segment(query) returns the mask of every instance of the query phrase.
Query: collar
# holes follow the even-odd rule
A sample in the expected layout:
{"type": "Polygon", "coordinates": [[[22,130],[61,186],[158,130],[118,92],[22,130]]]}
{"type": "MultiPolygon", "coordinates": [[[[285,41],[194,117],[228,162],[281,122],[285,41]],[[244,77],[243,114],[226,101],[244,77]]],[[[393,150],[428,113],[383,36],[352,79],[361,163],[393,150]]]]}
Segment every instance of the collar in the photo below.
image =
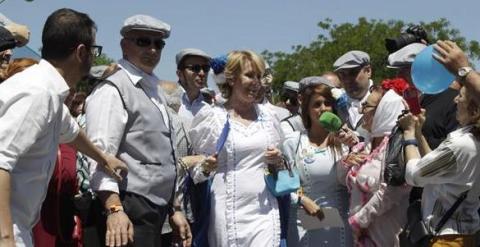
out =
{"type": "Polygon", "coordinates": [[[192,105],[197,104],[200,102],[203,102],[204,98],[201,92],[199,92],[199,94],[197,98],[191,101],[190,100],[185,90],[183,90],[182,96],[182,100],[184,104],[188,105],[192,105]]]}
{"type": "Polygon", "coordinates": [[[144,79],[149,83],[156,86],[159,81],[158,77],[154,74],[148,74],[143,71],[127,60],[125,59],[120,59],[118,62],[119,66],[123,69],[124,69],[130,79],[134,85],[136,85],[143,79],[144,79]]]}
{"type": "Polygon", "coordinates": [[[67,97],[70,91],[70,88],[67,83],[63,77],[52,64],[50,64],[47,60],[41,59],[37,66],[39,67],[42,72],[43,73],[48,76],[51,80],[48,80],[49,84],[49,88],[54,90],[57,93],[63,98],[67,97]]]}

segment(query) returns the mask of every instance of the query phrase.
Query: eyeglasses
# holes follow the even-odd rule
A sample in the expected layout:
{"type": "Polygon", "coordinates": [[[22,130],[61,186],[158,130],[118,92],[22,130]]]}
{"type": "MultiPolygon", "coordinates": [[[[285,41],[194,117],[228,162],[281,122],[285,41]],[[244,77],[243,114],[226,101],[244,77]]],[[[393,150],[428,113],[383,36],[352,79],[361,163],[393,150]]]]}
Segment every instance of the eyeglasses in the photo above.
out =
{"type": "Polygon", "coordinates": [[[156,49],[161,50],[163,49],[165,45],[165,41],[163,39],[159,38],[154,39],[149,37],[143,37],[131,38],[125,37],[125,39],[135,42],[135,44],[139,47],[150,47],[152,43],[153,43],[156,49]]]}
{"type": "Polygon", "coordinates": [[[203,72],[208,73],[210,69],[210,67],[209,65],[205,65],[195,64],[193,65],[185,65],[183,68],[185,69],[186,68],[196,73],[200,73],[201,70],[203,70],[203,72]]]}
{"type": "Polygon", "coordinates": [[[99,57],[102,53],[102,51],[103,47],[101,46],[96,45],[92,45],[91,47],[92,51],[92,53],[95,57],[99,57]]]}

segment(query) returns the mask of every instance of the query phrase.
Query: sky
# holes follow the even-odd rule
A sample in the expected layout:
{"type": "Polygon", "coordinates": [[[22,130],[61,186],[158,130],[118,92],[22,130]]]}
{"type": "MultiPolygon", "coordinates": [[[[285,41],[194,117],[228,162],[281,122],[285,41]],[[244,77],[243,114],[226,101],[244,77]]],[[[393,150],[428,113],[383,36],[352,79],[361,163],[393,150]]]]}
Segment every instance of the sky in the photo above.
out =
{"type": "Polygon", "coordinates": [[[365,17],[369,19],[400,20],[406,22],[433,21],[443,17],[448,19],[453,27],[459,29],[461,34],[469,40],[480,40],[480,28],[475,16],[479,16],[480,0],[469,0],[456,2],[440,0],[405,0],[401,1],[359,0],[249,0],[133,0],[35,0],[28,2],[21,0],[4,0],[0,5],[0,12],[15,22],[27,25],[31,31],[31,38],[29,46],[36,51],[41,47],[41,34],[44,22],[49,14],[58,8],[67,7],[86,13],[95,21],[98,27],[97,44],[104,46],[102,51],[115,60],[121,57],[119,32],[125,19],[136,14],[148,14],[172,25],[171,35],[163,51],[161,60],[155,71],[159,78],[167,80],[177,81],[175,59],[175,54],[184,48],[200,48],[215,57],[237,49],[249,49],[260,53],[265,50],[291,52],[294,45],[308,45],[321,33],[316,23],[329,17],[336,25],[347,22],[356,23],[359,17],[365,17]]]}

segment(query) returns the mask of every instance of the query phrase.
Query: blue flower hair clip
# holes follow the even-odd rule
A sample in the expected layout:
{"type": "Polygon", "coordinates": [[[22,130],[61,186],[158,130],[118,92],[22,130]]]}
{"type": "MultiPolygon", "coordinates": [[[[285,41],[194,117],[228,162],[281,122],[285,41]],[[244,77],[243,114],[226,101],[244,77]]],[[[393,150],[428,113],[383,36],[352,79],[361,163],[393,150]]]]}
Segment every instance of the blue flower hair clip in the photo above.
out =
{"type": "Polygon", "coordinates": [[[221,55],[223,56],[216,57],[212,59],[211,58],[210,64],[214,74],[218,74],[223,72],[225,68],[228,58],[228,56],[226,55],[221,55]]]}

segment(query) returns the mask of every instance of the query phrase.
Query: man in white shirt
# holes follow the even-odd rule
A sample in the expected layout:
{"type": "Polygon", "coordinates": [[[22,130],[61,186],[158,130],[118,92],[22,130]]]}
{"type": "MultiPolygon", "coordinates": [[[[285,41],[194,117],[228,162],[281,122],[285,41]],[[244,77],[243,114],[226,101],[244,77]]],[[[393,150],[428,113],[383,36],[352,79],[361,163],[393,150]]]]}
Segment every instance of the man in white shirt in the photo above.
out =
{"type": "Polygon", "coordinates": [[[361,124],[363,115],[359,111],[362,103],[365,102],[369,94],[369,88],[374,84],[371,80],[372,72],[369,55],[362,51],[353,50],[346,53],[336,60],[333,65],[335,72],[338,76],[348,97],[348,103],[345,109],[337,109],[337,112],[350,129],[357,131],[360,136],[366,137],[366,131],[362,131],[361,124]]]}
{"type": "Polygon", "coordinates": [[[129,169],[128,177],[120,183],[105,175],[102,170],[92,168],[91,188],[96,191],[108,212],[106,220],[105,245],[110,246],[126,245],[129,240],[133,242],[133,246],[161,246],[161,230],[168,212],[174,228],[186,247],[190,245],[191,235],[187,222],[181,213],[174,209],[172,204],[175,180],[176,160],[174,152],[175,135],[166,107],[167,103],[163,92],[158,90],[159,78],[152,72],[160,60],[161,53],[171,29],[167,23],[147,15],[135,15],[126,19],[120,32],[122,36],[121,45],[123,57],[118,63],[120,69],[108,77],[97,86],[86,101],[86,120],[87,132],[93,143],[106,152],[115,154],[125,161],[129,169]]]}
{"type": "Polygon", "coordinates": [[[105,155],[91,143],[80,129],[66,107],[63,103],[71,88],[75,88],[78,81],[87,76],[94,57],[101,53],[101,47],[95,44],[96,25],[86,14],[69,9],[59,9],[50,15],[45,24],[42,36],[42,61],[17,74],[4,82],[0,87],[0,167],[0,246],[33,246],[31,235],[32,228],[38,220],[41,206],[47,192],[48,184],[54,168],[59,143],[69,143],[101,164],[113,176],[118,168],[126,171],[126,166],[119,160],[110,155],[105,155]]]}
{"type": "Polygon", "coordinates": [[[184,90],[184,92],[181,97],[181,105],[178,111],[178,114],[186,130],[188,131],[194,116],[200,111],[200,109],[209,105],[204,100],[204,98],[200,91],[203,88],[207,85],[208,73],[210,69],[209,63],[212,58],[202,50],[192,48],[188,48],[180,51],[176,56],[177,72],[176,72],[179,79],[179,83],[184,90]]]}

